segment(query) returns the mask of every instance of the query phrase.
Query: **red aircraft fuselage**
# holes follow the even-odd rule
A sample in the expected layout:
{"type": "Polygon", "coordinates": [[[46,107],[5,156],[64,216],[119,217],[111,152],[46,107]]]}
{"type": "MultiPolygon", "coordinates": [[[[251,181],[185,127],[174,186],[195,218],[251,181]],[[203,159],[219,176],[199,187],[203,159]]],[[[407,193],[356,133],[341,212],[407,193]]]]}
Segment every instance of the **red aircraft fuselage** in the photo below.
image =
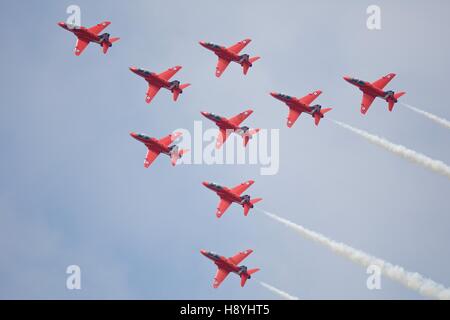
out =
{"type": "Polygon", "coordinates": [[[216,124],[220,129],[227,130],[237,131],[241,129],[240,125],[236,125],[231,122],[226,118],[212,113],[206,112],[202,112],[200,113],[208,119],[216,123],[216,124]]]}
{"type": "Polygon", "coordinates": [[[166,146],[161,143],[160,143],[158,139],[141,134],[135,133],[133,132],[129,134],[135,139],[141,142],[147,146],[148,148],[153,150],[159,153],[163,153],[169,155],[170,155],[171,148],[170,146],[166,146]]]}
{"type": "Polygon", "coordinates": [[[372,96],[379,97],[380,97],[387,101],[387,94],[391,91],[385,91],[378,88],[373,85],[369,82],[346,76],[347,77],[343,77],[346,81],[353,85],[357,87],[363,92],[372,96]]]}
{"type": "Polygon", "coordinates": [[[228,188],[217,184],[216,183],[208,182],[204,181],[202,184],[209,189],[215,192],[222,199],[228,200],[228,201],[237,203],[241,205],[243,205],[244,198],[239,195],[235,193],[228,188]]]}
{"type": "Polygon", "coordinates": [[[243,265],[240,266],[235,264],[227,258],[223,256],[221,256],[215,253],[204,250],[200,250],[201,254],[213,261],[218,268],[221,269],[225,270],[225,271],[234,273],[242,277],[243,274],[247,279],[251,279],[251,275],[247,273],[247,267],[243,265]]]}
{"type": "MultiPolygon", "coordinates": [[[[271,92],[270,95],[278,100],[279,100],[285,103],[288,107],[298,111],[298,112],[307,113],[313,115],[313,114],[317,109],[315,104],[315,106],[309,106],[301,102],[300,99],[285,94],[273,92],[271,92]]],[[[318,94],[322,93],[320,92],[322,91],[318,90],[318,94]]]]}
{"type": "MultiPolygon", "coordinates": [[[[226,47],[215,44],[208,42],[200,41],[199,43],[205,48],[214,52],[218,57],[228,61],[238,62],[236,63],[242,64],[243,58],[244,55],[237,54],[227,49],[226,47]]],[[[250,42],[250,39],[246,39],[246,41],[250,42]]]]}
{"type": "Polygon", "coordinates": [[[310,105],[322,92],[321,90],[317,90],[301,98],[299,98],[280,93],[275,92],[271,92],[270,95],[280,101],[284,102],[289,108],[289,112],[287,125],[289,128],[292,127],[301,113],[305,113],[310,114],[314,119],[316,127],[322,118],[324,118],[324,114],[332,110],[332,108],[322,108],[320,104],[310,105]]]}
{"type": "Polygon", "coordinates": [[[109,26],[111,22],[107,21],[104,21],[91,28],[87,28],[80,26],[70,25],[64,22],[59,22],[58,25],[64,29],[74,34],[77,38],[77,43],[75,49],[75,55],[79,56],[91,42],[99,44],[103,49],[103,53],[107,53],[108,49],[113,46],[111,45],[116,42],[121,38],[115,37],[110,37],[110,33],[101,33],[105,28],[109,26]]]}
{"type": "Polygon", "coordinates": [[[183,68],[180,66],[175,66],[159,74],[135,67],[128,68],[134,73],[143,78],[147,81],[148,85],[146,100],[147,103],[150,103],[154,97],[159,91],[161,88],[165,88],[173,93],[173,100],[176,101],[185,88],[191,85],[188,83],[182,84],[177,80],[170,80],[178,71],[183,68]]]}
{"type": "Polygon", "coordinates": [[[361,113],[366,114],[371,106],[375,98],[379,97],[388,102],[388,110],[392,111],[399,98],[405,94],[403,91],[397,92],[390,90],[385,91],[384,88],[396,75],[395,73],[389,73],[372,83],[347,76],[343,77],[346,81],[353,85],[357,87],[363,92],[363,96],[361,106],[361,113]]]}
{"type": "Polygon", "coordinates": [[[102,38],[94,33],[89,31],[88,28],[86,28],[82,26],[75,26],[67,25],[69,24],[63,22],[59,22],[58,25],[68,31],[73,33],[74,34],[79,38],[80,38],[89,42],[94,42],[100,44],[101,44],[102,38]]]}
{"type": "Polygon", "coordinates": [[[250,67],[252,67],[254,62],[261,58],[259,56],[251,57],[247,54],[239,54],[251,41],[251,39],[245,39],[241,41],[227,48],[227,47],[222,46],[208,42],[200,41],[199,44],[205,48],[215,53],[219,60],[216,67],[216,76],[219,78],[228,66],[230,62],[234,62],[239,64],[242,66],[244,75],[246,75],[250,67]]]}
{"type": "Polygon", "coordinates": [[[179,81],[176,80],[170,81],[160,78],[157,73],[148,71],[143,69],[134,67],[130,67],[129,69],[134,73],[145,79],[148,83],[155,85],[155,86],[165,88],[169,90],[173,90],[177,85],[178,84],[179,86],[179,81]]]}

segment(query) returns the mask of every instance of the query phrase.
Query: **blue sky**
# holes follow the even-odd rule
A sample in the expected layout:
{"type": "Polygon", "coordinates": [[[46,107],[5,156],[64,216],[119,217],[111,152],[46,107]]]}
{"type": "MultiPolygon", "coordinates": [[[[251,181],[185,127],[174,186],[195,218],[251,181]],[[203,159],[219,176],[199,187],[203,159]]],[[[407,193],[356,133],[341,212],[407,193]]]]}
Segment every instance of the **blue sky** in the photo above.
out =
{"type": "Polygon", "coordinates": [[[402,1],[314,1],[247,1],[231,4],[203,1],[134,1],[131,5],[122,1],[16,1],[2,4],[0,33],[2,37],[0,135],[2,149],[0,191],[0,298],[78,298],[171,299],[270,299],[276,297],[251,279],[243,290],[233,274],[217,291],[211,288],[215,267],[198,252],[201,248],[229,255],[246,248],[255,249],[245,265],[262,268],[255,277],[301,298],[421,299],[417,294],[383,277],[381,291],[367,291],[365,270],[304,239],[254,210],[246,219],[240,207],[234,206],[219,220],[214,215],[217,197],[200,184],[206,179],[233,186],[252,177],[256,182],[248,193],[265,198],[260,207],[391,262],[420,273],[446,285],[450,285],[449,184],[447,179],[377,148],[326,120],[317,129],[309,116],[302,115],[292,129],[285,128],[287,108],[267,94],[272,90],[300,96],[321,88],[320,104],[333,107],[331,117],[380,135],[445,162],[450,162],[449,132],[399,105],[389,114],[384,102],[376,101],[366,116],[359,114],[360,93],[341,78],[346,74],[372,81],[389,72],[398,73],[388,88],[407,91],[402,101],[450,119],[447,99],[450,47],[443,37],[450,24],[446,16],[450,5],[447,1],[418,2],[402,1]],[[256,110],[248,122],[261,128],[280,128],[280,171],[275,176],[260,176],[258,165],[172,166],[161,156],[148,171],[142,167],[146,148],[128,135],[133,130],[160,138],[176,128],[192,129],[195,120],[202,120],[205,128],[213,126],[198,113],[203,110],[230,116],[248,108],[256,110]],[[105,55],[92,43],[80,57],[73,56],[75,37],[55,24],[67,19],[66,8],[72,4],[80,5],[82,24],[89,27],[103,20],[113,21],[106,31],[122,39],[105,55]],[[220,79],[214,77],[216,58],[197,43],[200,39],[228,45],[248,37],[254,41],[244,51],[262,56],[245,78],[237,65],[231,65],[220,79]],[[144,102],[146,83],[127,69],[133,65],[159,72],[176,65],[184,66],[176,77],[192,84],[174,104],[168,92],[161,91],[149,106],[144,102]],[[82,291],[70,291],[65,288],[67,265],[78,264],[82,271],[82,291]],[[382,9],[382,31],[369,31],[366,27],[366,7],[377,3],[382,9]]]}

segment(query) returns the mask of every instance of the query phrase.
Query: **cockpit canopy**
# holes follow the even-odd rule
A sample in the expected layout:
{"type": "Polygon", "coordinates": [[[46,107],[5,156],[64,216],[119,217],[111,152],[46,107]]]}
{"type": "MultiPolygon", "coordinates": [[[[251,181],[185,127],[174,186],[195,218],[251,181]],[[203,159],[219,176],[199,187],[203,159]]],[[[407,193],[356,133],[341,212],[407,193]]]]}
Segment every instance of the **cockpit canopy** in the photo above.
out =
{"type": "Polygon", "coordinates": [[[150,137],[147,136],[142,134],[138,134],[138,137],[145,140],[150,140],[150,137]]]}
{"type": "Polygon", "coordinates": [[[217,189],[223,189],[223,187],[215,183],[211,183],[209,184],[212,188],[213,187],[217,189]]]}
{"type": "Polygon", "coordinates": [[[217,259],[221,258],[220,257],[219,255],[213,252],[209,252],[209,256],[213,257],[217,259]]]}
{"type": "Polygon", "coordinates": [[[216,49],[220,49],[222,47],[218,45],[210,42],[207,42],[206,45],[212,48],[216,49]]]}
{"type": "Polygon", "coordinates": [[[142,69],[138,69],[139,72],[145,75],[150,75],[151,73],[152,72],[142,69]]]}
{"type": "Polygon", "coordinates": [[[360,85],[365,85],[365,82],[361,80],[355,78],[351,78],[350,81],[353,83],[360,85]]]}
{"type": "Polygon", "coordinates": [[[279,93],[281,94],[278,94],[278,97],[289,100],[293,99],[294,98],[288,95],[284,94],[279,93]]]}
{"type": "Polygon", "coordinates": [[[223,118],[221,116],[211,113],[210,112],[210,117],[216,120],[220,120],[223,118]]]}

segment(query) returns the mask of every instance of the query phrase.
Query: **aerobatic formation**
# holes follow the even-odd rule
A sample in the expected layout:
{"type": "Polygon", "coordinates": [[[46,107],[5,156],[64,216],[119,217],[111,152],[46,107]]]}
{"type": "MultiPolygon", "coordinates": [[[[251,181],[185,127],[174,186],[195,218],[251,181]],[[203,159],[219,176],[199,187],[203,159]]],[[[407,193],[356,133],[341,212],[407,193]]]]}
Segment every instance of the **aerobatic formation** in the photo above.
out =
{"type": "MultiPolygon", "coordinates": [[[[312,116],[317,127],[321,120],[332,108],[312,103],[322,94],[322,90],[316,90],[300,98],[276,92],[269,93],[272,97],[286,104],[288,108],[287,127],[291,129],[301,114],[306,113],[312,116]]],[[[168,155],[173,167],[190,150],[182,149],[178,146],[177,141],[181,136],[181,132],[176,132],[159,139],[142,134],[131,132],[131,137],[144,144],[147,150],[143,166],[148,169],[160,154],[168,155]]],[[[258,133],[260,129],[255,129],[241,125],[254,111],[249,109],[229,118],[208,112],[200,112],[203,116],[217,125],[218,129],[218,135],[216,141],[216,148],[220,149],[226,142],[230,134],[235,133],[241,137],[245,148],[252,137],[258,133]]],[[[252,39],[244,39],[229,47],[222,46],[208,42],[200,41],[200,45],[213,52],[218,58],[215,75],[220,78],[231,62],[239,63],[245,76],[248,71],[260,57],[240,53],[250,43],[252,39]]],[[[360,112],[365,115],[377,96],[387,102],[389,111],[393,110],[394,105],[405,92],[383,91],[387,84],[395,77],[395,73],[389,73],[372,83],[345,76],[344,80],[359,88],[363,94],[360,112]]],[[[205,187],[215,192],[220,198],[216,213],[218,219],[228,210],[232,203],[236,203],[243,207],[244,216],[247,216],[249,212],[262,198],[252,198],[248,195],[242,195],[255,181],[249,180],[231,188],[210,182],[202,182],[205,187]]],[[[170,79],[183,67],[174,66],[161,73],[157,73],[134,67],[129,67],[130,71],[143,78],[147,81],[148,85],[145,101],[149,104],[162,87],[172,93],[173,100],[177,101],[178,97],[190,84],[170,79]]],[[[213,287],[217,289],[229,273],[236,273],[241,279],[242,288],[248,279],[260,269],[249,269],[245,266],[239,264],[254,251],[246,250],[228,258],[209,251],[201,250],[201,254],[213,261],[218,268],[214,279],[213,287]]],[[[110,25],[110,21],[104,21],[91,28],[69,25],[63,22],[58,22],[59,26],[73,33],[77,38],[75,49],[75,55],[80,56],[91,41],[99,44],[105,53],[120,38],[110,37],[109,33],[100,33],[110,25]]],[[[274,109],[274,113],[280,112],[274,109]]]]}

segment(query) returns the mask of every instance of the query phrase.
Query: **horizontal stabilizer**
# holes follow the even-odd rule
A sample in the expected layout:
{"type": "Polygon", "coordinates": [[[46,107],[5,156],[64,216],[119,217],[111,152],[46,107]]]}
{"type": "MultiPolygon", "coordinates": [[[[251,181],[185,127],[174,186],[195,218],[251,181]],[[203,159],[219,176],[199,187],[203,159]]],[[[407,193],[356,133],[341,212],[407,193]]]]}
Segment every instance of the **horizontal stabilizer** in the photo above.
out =
{"type": "Polygon", "coordinates": [[[397,92],[399,93],[395,93],[393,96],[394,99],[389,99],[388,102],[388,107],[389,111],[392,111],[394,106],[397,101],[397,99],[404,95],[407,92],[397,92]]]}
{"type": "Polygon", "coordinates": [[[254,203],[255,204],[263,199],[261,198],[257,198],[250,200],[249,203],[244,203],[243,208],[244,206],[244,215],[247,216],[249,212],[250,209],[254,207],[254,203]]]}
{"type": "Polygon", "coordinates": [[[252,66],[253,62],[254,62],[261,58],[257,56],[253,57],[252,57],[248,59],[248,62],[245,62],[242,64],[243,70],[244,75],[246,75],[248,71],[248,69],[252,66]]]}
{"type": "Polygon", "coordinates": [[[250,279],[252,274],[253,274],[260,270],[259,268],[254,268],[256,269],[251,269],[246,272],[248,273],[243,273],[241,276],[241,287],[244,287],[245,283],[246,283],[247,279],[250,279]]]}
{"type": "Polygon", "coordinates": [[[188,83],[184,84],[179,85],[179,87],[174,89],[173,92],[173,100],[176,101],[177,101],[179,94],[180,94],[184,91],[182,90],[186,88],[191,85],[188,83]]]}
{"type": "Polygon", "coordinates": [[[172,166],[175,166],[178,160],[182,158],[182,156],[189,152],[189,149],[180,149],[182,150],[175,149],[171,154],[171,162],[172,166]]]}
{"type": "Polygon", "coordinates": [[[314,113],[315,125],[317,126],[320,122],[321,118],[323,118],[325,113],[326,113],[332,110],[332,108],[323,108],[319,111],[314,113]]]}

